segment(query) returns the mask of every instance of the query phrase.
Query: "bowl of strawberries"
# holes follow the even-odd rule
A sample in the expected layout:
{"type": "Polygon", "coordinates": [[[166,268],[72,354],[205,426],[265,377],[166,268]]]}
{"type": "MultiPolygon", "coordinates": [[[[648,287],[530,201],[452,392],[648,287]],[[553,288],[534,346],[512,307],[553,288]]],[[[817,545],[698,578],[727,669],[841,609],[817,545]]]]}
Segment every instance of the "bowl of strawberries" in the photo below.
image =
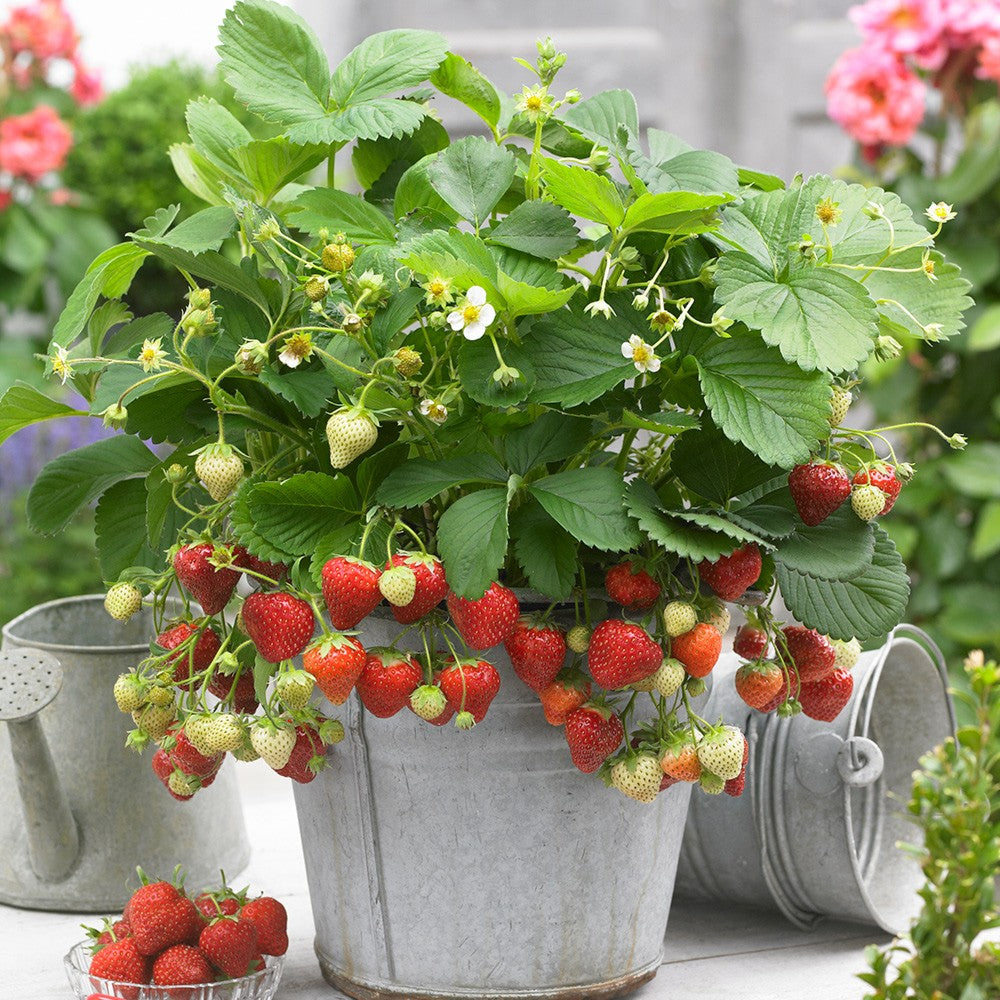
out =
{"type": "Polygon", "coordinates": [[[269,896],[248,897],[248,888],[236,891],[224,884],[189,897],[180,881],[150,880],[140,872],[143,884],[132,895],[119,918],[107,918],[102,928],[88,928],[88,939],[74,945],[64,959],[67,976],[78,1000],[89,1000],[95,996],[135,1000],[269,1000],[276,992],[288,943],[287,913],[283,904],[269,896]]]}

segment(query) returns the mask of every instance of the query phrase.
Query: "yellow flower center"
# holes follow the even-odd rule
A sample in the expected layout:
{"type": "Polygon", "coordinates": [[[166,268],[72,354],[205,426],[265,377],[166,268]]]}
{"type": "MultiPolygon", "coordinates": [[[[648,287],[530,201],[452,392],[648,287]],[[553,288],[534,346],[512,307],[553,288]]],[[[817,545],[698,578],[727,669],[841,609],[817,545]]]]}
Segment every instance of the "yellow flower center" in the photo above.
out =
{"type": "Polygon", "coordinates": [[[923,261],[923,270],[927,275],[932,276],[935,274],[935,262],[929,258],[923,261]]]}
{"type": "Polygon", "coordinates": [[[428,286],[428,290],[433,296],[438,297],[444,294],[447,289],[445,283],[441,280],[432,280],[428,286]]]}
{"type": "Polygon", "coordinates": [[[481,307],[470,304],[466,304],[462,311],[463,320],[466,325],[470,325],[478,320],[481,309],[481,307]]]}
{"type": "Polygon", "coordinates": [[[653,352],[648,345],[642,344],[635,347],[633,351],[633,360],[636,365],[646,365],[653,357],[653,352]]]}
{"type": "Polygon", "coordinates": [[[307,358],[311,355],[313,347],[310,336],[302,334],[296,334],[289,338],[284,345],[284,352],[301,359],[307,358]]]}
{"type": "Polygon", "coordinates": [[[527,110],[533,111],[537,111],[541,109],[543,104],[542,99],[539,95],[533,95],[526,96],[525,101],[525,106],[527,110]]]}

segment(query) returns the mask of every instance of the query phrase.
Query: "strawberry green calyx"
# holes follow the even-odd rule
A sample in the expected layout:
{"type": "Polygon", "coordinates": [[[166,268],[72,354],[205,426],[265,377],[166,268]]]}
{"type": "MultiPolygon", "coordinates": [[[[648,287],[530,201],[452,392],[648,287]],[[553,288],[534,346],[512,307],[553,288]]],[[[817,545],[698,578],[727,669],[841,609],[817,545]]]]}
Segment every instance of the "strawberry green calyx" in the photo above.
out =
{"type": "Polygon", "coordinates": [[[455,724],[458,729],[464,731],[472,729],[476,725],[475,718],[471,712],[463,711],[457,714],[455,718],[455,724]]]}
{"type": "Polygon", "coordinates": [[[276,681],[275,688],[278,699],[284,707],[290,710],[302,709],[307,705],[315,684],[314,678],[307,671],[295,669],[281,673],[276,681]]]}
{"type": "Polygon", "coordinates": [[[698,779],[701,790],[707,794],[714,795],[721,794],[725,788],[725,780],[712,772],[703,770],[698,779]]]}
{"type": "Polygon", "coordinates": [[[345,737],[345,732],[343,724],[339,720],[329,719],[325,719],[319,726],[318,733],[321,741],[326,745],[334,745],[343,741],[345,737]]]}
{"type": "Polygon", "coordinates": [[[223,442],[217,442],[199,450],[196,454],[195,472],[215,502],[221,502],[231,495],[244,477],[244,465],[242,460],[231,446],[223,442]]]}
{"type": "Polygon", "coordinates": [[[118,402],[107,407],[101,414],[104,426],[111,429],[120,430],[125,428],[128,420],[128,412],[125,406],[118,402]]]}
{"type": "Polygon", "coordinates": [[[330,415],[326,425],[326,435],[330,449],[330,462],[334,469],[344,468],[360,456],[372,448],[378,438],[378,426],[372,413],[360,406],[342,408],[330,415]]]}
{"type": "Polygon", "coordinates": [[[104,602],[105,609],[110,616],[117,621],[126,622],[142,608],[142,594],[134,584],[129,582],[121,582],[115,584],[107,591],[104,602]]]}

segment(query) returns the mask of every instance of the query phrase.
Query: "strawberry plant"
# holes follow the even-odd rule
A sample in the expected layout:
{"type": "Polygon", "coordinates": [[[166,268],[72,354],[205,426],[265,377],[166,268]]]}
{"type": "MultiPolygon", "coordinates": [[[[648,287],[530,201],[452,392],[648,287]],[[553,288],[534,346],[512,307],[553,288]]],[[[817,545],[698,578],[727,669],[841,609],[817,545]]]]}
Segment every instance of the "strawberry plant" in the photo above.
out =
{"type": "MultiPolygon", "coordinates": [[[[182,220],[167,206],[93,263],[55,327],[46,368],[86,396],[90,414],[125,432],[54,460],[34,483],[28,511],[37,531],[59,532],[76,508],[97,498],[96,534],[112,612],[122,618],[136,606],[132,586],[155,611],[160,640],[115,691],[136,722],[132,745],[164,740],[156,771],[172,793],[188,797],[213,776],[217,748],[307,782],[345,731],[327,712],[354,688],[367,712],[384,719],[407,708],[432,725],[483,726],[500,684],[522,684],[539,694],[539,724],[564,725],[573,761],[644,803],[677,780],[697,781],[707,793],[742,791],[747,745],[739,731],[699,718],[695,702],[719,657],[730,618],[725,602],[742,602],[761,638],[741,646],[770,664],[752,672],[755,702],[788,715],[799,709],[799,689],[841,669],[835,645],[877,641],[901,619],[909,591],[904,565],[881,523],[909,470],[886,466],[883,433],[843,425],[860,367],[893,353],[896,333],[939,339],[959,333],[969,285],[933,246],[945,222],[932,206],[930,228],[890,193],[819,176],[787,184],[655,129],[643,130],[632,94],[619,89],[586,97],[555,84],[566,57],[544,40],[521,93],[507,96],[432,31],[389,31],[367,38],[332,71],[311,29],[273,0],[239,0],[220,28],[222,70],[238,100],[280,134],[258,141],[220,104],[200,99],[186,109],[191,141],[173,150],[180,177],[210,205],[182,220]],[[155,313],[115,326],[115,304],[150,257],[177,269],[191,289],[175,314],[155,313]],[[452,140],[436,108],[440,94],[462,102],[483,121],[482,133],[452,140]],[[364,649],[366,616],[400,624],[390,645],[364,649]],[[211,752],[206,764],[180,752],[181,735],[211,752]],[[490,657],[504,643],[516,670],[504,676],[490,657]],[[179,622],[163,620],[170,595],[186,607],[179,622]],[[225,715],[220,744],[205,718],[225,715]],[[778,595],[799,624],[780,620],[778,595]]],[[[0,403],[3,432],[67,412],[42,394],[17,386],[0,403]]],[[[846,686],[838,674],[834,690],[812,697],[825,716],[846,686]]]]}

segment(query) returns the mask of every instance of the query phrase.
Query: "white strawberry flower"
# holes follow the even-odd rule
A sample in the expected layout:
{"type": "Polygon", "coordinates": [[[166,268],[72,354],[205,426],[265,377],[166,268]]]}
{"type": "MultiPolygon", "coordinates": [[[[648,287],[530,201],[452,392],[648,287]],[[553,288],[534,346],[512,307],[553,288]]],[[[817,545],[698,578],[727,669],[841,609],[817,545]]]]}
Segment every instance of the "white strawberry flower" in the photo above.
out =
{"type": "Polygon", "coordinates": [[[955,218],[957,214],[953,209],[953,206],[944,202],[937,202],[929,206],[925,211],[925,215],[933,222],[942,224],[955,218]]]}
{"type": "Polygon", "coordinates": [[[157,371],[161,366],[162,361],[167,357],[167,353],[161,349],[162,342],[162,338],[156,338],[155,340],[145,339],[139,354],[138,359],[144,371],[147,372],[157,371]]]}
{"type": "Polygon", "coordinates": [[[482,339],[488,326],[494,321],[496,314],[495,308],[486,301],[486,292],[481,286],[472,286],[460,302],[457,309],[448,314],[447,321],[453,331],[461,331],[466,339],[472,341],[482,339]]]}
{"type": "Polygon", "coordinates": [[[54,354],[49,359],[53,372],[60,378],[60,382],[64,385],[72,372],[72,363],[69,359],[68,351],[64,346],[58,346],[54,354]]]}
{"type": "Polygon", "coordinates": [[[311,335],[307,333],[295,333],[284,342],[282,351],[278,354],[278,358],[286,367],[297,368],[301,362],[311,357],[313,350],[311,335]]]}
{"type": "Polygon", "coordinates": [[[438,424],[442,424],[447,420],[448,412],[447,407],[438,401],[431,399],[423,399],[419,405],[419,412],[434,423],[438,424]]]}
{"type": "Polygon", "coordinates": [[[653,348],[637,335],[632,335],[628,341],[622,343],[621,350],[624,357],[632,360],[635,367],[640,373],[656,372],[660,369],[661,361],[656,355],[653,348]]]}

